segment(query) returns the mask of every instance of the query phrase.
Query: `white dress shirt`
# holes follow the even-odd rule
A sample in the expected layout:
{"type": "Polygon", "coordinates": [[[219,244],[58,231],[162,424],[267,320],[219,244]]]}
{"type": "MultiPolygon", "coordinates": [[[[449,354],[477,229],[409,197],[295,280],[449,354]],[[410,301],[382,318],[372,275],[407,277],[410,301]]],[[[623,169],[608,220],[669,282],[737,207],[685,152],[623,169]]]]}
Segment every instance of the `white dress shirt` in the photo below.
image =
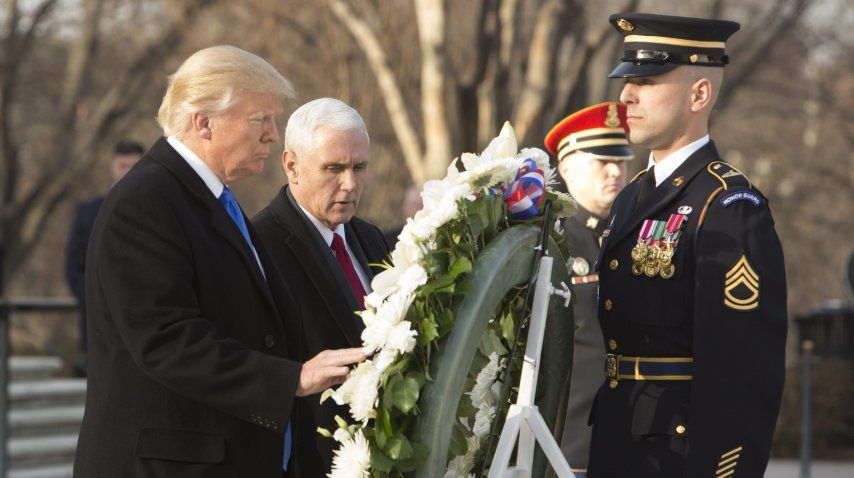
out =
{"type": "MultiPolygon", "coordinates": [[[[209,166],[205,163],[188,147],[175,137],[169,136],[166,140],[198,175],[217,199],[219,198],[223,191],[225,186],[216,174],[211,170],[209,166]]],[[[264,270],[254,246],[250,246],[255,257],[262,274],[266,277],[264,270]]]]}
{"type": "Polygon", "coordinates": [[[648,169],[655,165],[654,172],[657,187],[663,182],[680,166],[693,154],[708,143],[710,139],[709,135],[705,135],[699,139],[681,148],[662,159],[657,161],[655,160],[652,151],[650,154],[648,164],[648,169]]]}
{"type": "Polygon", "coordinates": [[[370,294],[372,291],[368,278],[360,263],[352,251],[347,241],[344,224],[339,224],[334,231],[329,228],[317,219],[308,211],[300,205],[299,207],[309,219],[321,235],[327,245],[331,251],[331,246],[333,239],[333,234],[339,234],[344,242],[347,252],[366,294],[370,294]]]}

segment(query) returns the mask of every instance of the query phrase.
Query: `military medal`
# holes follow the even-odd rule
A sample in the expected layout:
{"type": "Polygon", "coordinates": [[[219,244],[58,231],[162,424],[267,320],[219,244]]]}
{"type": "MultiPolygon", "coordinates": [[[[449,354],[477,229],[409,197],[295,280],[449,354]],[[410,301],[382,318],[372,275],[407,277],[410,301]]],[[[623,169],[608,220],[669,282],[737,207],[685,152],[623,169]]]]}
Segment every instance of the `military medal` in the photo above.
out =
{"type": "Polygon", "coordinates": [[[665,279],[671,279],[675,274],[675,265],[671,262],[675,252],[676,245],[681,235],[681,228],[687,218],[686,214],[681,214],[681,212],[691,213],[691,206],[682,206],[679,208],[680,214],[672,214],[668,220],[665,226],[663,245],[663,249],[659,257],[659,275],[665,279]]]}
{"type": "Polygon", "coordinates": [[[665,279],[671,279],[675,274],[675,266],[672,261],[674,256],[678,241],[681,236],[681,229],[687,219],[687,215],[692,209],[688,206],[680,206],[679,211],[687,214],[671,214],[667,221],[652,220],[648,219],[644,221],[640,229],[637,243],[632,249],[631,254],[632,262],[631,271],[635,276],[645,275],[651,278],[659,276],[665,279]]]}
{"type": "Polygon", "coordinates": [[[633,248],[631,252],[632,264],[631,270],[634,275],[641,275],[644,271],[644,266],[648,255],[647,244],[647,240],[651,234],[654,221],[648,219],[644,221],[639,233],[637,244],[633,248]]]}
{"type": "Polygon", "coordinates": [[[651,278],[657,275],[659,271],[660,267],[659,262],[659,257],[661,250],[659,245],[653,242],[653,245],[647,248],[647,254],[643,270],[645,275],[651,278]]]}
{"type": "Polygon", "coordinates": [[[590,269],[589,264],[585,258],[581,257],[576,257],[573,261],[572,266],[572,270],[576,275],[581,276],[586,276],[589,272],[590,269]]]}

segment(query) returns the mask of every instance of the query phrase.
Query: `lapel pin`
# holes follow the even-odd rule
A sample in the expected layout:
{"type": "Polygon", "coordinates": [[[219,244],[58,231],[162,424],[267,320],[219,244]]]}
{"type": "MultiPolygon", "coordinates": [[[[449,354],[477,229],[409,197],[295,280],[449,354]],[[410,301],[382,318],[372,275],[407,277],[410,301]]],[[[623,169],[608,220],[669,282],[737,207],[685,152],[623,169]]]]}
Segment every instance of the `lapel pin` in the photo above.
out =
{"type": "Polygon", "coordinates": [[[680,176],[673,180],[673,185],[677,187],[684,183],[684,177],[682,176],[680,176]]]}

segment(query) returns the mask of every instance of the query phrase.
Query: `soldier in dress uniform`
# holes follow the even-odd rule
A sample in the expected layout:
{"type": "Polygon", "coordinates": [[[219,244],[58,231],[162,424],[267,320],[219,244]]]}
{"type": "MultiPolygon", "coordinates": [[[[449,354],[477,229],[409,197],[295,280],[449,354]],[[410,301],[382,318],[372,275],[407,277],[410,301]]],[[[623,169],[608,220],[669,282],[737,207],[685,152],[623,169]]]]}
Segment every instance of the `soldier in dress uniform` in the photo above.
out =
{"type": "Polygon", "coordinates": [[[609,76],[626,79],[620,99],[626,106],[631,142],[651,149],[648,169],[638,174],[617,197],[606,224],[598,265],[600,282],[598,315],[607,349],[604,382],[597,393],[590,419],[593,426],[588,478],[633,477],[760,478],[766,468],[782,393],[787,320],[784,260],[767,200],[739,170],[722,160],[708,134],[708,117],[718,95],[727,58],[725,41],[740,28],[736,22],[633,13],[612,15],[609,22],[624,36],[623,60],[609,76]]]}
{"type": "Polygon", "coordinates": [[[603,336],[597,320],[597,303],[598,275],[591,269],[598,256],[606,218],[617,195],[625,186],[627,179],[627,161],[634,158],[627,136],[626,106],[615,102],[608,102],[591,106],[566,117],[551,130],[545,139],[545,146],[558,160],[557,169],[569,192],[578,203],[578,213],[574,216],[563,219],[560,225],[571,256],[567,264],[571,279],[571,288],[575,297],[574,316],[578,328],[575,332],[570,392],[564,405],[566,412],[562,429],[561,448],[577,478],[583,478],[586,472],[590,443],[589,413],[596,393],[602,380],[602,364],[605,360],[603,336]]]}

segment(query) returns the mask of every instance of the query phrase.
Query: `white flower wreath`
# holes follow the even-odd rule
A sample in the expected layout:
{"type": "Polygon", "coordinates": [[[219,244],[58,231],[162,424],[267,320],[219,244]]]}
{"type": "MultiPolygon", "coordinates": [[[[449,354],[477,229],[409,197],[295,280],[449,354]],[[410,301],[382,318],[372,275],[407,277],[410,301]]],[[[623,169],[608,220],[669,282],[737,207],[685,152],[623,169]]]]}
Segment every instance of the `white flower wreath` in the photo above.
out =
{"type": "MultiPolygon", "coordinates": [[[[339,444],[329,478],[344,478],[396,476],[413,469],[426,452],[423,446],[409,441],[400,424],[417,412],[418,395],[428,376],[430,351],[435,349],[440,338],[453,327],[453,314],[442,306],[471,268],[479,241],[485,242],[484,233],[471,225],[490,222],[496,229],[508,227],[510,219],[502,201],[494,199],[517,180],[523,163],[534,164],[542,172],[543,192],[553,203],[552,210],[558,218],[574,214],[576,207],[573,198],[548,187],[554,182],[555,172],[549,165],[548,155],[540,149],[530,148],[519,152],[513,128],[506,122],[501,132],[480,155],[466,153],[460,158],[465,170],[459,173],[456,159],[450,164],[446,178],[426,182],[421,193],[424,206],[403,228],[387,269],[375,277],[371,284],[373,292],[365,298],[366,309],[360,314],[366,327],[362,334],[363,346],[374,356],[355,367],[341,387],[324,392],[322,401],[330,397],[340,405],[347,404],[354,424],[338,419],[339,428],[331,435],[339,444]],[[501,206],[501,217],[488,219],[479,207],[487,202],[501,206]]],[[[495,414],[500,411],[498,376],[506,361],[508,333],[512,333],[512,317],[500,310],[487,333],[491,340],[484,340],[482,355],[487,361],[478,372],[467,395],[470,406],[467,413],[461,413],[457,426],[461,434],[444,477],[469,477],[495,414]]],[[[318,431],[330,437],[327,430],[318,431]]]]}

